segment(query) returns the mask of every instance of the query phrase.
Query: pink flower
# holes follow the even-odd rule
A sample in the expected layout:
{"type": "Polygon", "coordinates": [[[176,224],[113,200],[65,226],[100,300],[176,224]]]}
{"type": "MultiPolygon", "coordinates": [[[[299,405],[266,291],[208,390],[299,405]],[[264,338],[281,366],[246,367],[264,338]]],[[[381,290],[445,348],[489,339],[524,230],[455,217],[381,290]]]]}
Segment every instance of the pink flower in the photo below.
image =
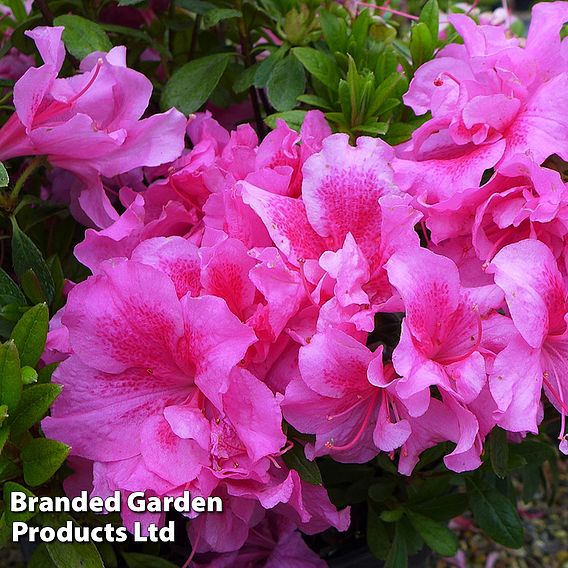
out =
{"type": "Polygon", "coordinates": [[[52,164],[70,170],[82,179],[88,187],[78,200],[86,214],[99,226],[107,226],[118,217],[102,188],[99,175],[110,177],[143,166],[154,166],[174,160],[182,151],[186,120],[181,113],[173,109],[163,114],[140,120],[148,105],[152,89],[151,82],[141,74],[126,67],[125,47],[115,47],[107,54],[93,53],[82,61],[80,74],[66,79],[57,79],[65,54],[61,39],[62,27],[41,27],[27,33],[35,42],[44,62],[41,67],[29,69],[14,86],[14,102],[16,111],[0,131],[0,160],[26,155],[46,155],[52,164]]]}
{"type": "Polygon", "coordinates": [[[274,243],[286,256],[290,263],[300,268],[309,282],[311,275],[318,282],[327,271],[336,282],[333,303],[326,308],[341,314],[338,319],[352,320],[357,328],[371,331],[373,327],[373,314],[391,298],[392,294],[383,266],[392,252],[401,246],[418,245],[417,236],[413,229],[418,217],[393,183],[393,172],[390,163],[394,156],[391,148],[380,140],[364,137],[359,138],[356,147],[349,146],[347,135],[335,134],[324,140],[322,151],[307,160],[303,169],[302,193],[300,198],[277,195],[246,182],[242,183],[243,198],[262,219],[274,243]]]}
{"type": "Polygon", "coordinates": [[[431,110],[432,118],[415,131],[411,141],[399,148],[398,154],[401,159],[397,165],[398,181],[402,188],[407,189],[423,203],[433,204],[448,198],[455,192],[465,188],[477,186],[485,170],[506,164],[517,154],[527,154],[538,164],[554,153],[568,160],[568,123],[564,117],[568,116],[568,66],[561,54],[560,28],[568,18],[568,7],[565,2],[539,3],[534,7],[531,25],[525,48],[519,47],[517,40],[507,38],[504,28],[476,25],[467,15],[453,15],[448,18],[464,40],[464,45],[451,44],[440,51],[435,59],[422,66],[417,72],[404,101],[419,115],[431,110]]]}
{"type": "Polygon", "coordinates": [[[398,404],[394,386],[392,367],[384,373],[382,361],[382,347],[373,353],[362,344],[341,331],[330,329],[326,332],[314,335],[309,343],[301,348],[299,354],[299,371],[292,379],[286,390],[283,406],[284,417],[298,430],[305,433],[316,434],[315,444],[306,444],[306,454],[309,459],[330,453],[337,461],[363,463],[373,458],[380,450],[390,452],[404,444],[410,433],[410,426],[407,420],[400,420],[398,404]]]}
{"type": "Polygon", "coordinates": [[[284,566],[291,568],[324,568],[328,565],[321,559],[306,544],[297,530],[295,524],[285,517],[270,513],[264,520],[250,529],[248,537],[244,545],[237,551],[221,555],[215,555],[211,558],[197,558],[196,565],[205,568],[248,568],[252,565],[267,568],[280,568],[284,566]]]}
{"type": "Polygon", "coordinates": [[[549,248],[538,240],[530,239],[506,246],[494,258],[488,270],[495,274],[495,283],[503,289],[510,313],[518,334],[496,357],[490,379],[491,392],[498,406],[497,419],[502,427],[513,432],[537,432],[540,419],[540,400],[542,387],[551,403],[561,412],[560,447],[563,452],[566,448],[565,420],[568,413],[568,334],[566,315],[568,311],[566,286],[555,259],[549,248]]]}

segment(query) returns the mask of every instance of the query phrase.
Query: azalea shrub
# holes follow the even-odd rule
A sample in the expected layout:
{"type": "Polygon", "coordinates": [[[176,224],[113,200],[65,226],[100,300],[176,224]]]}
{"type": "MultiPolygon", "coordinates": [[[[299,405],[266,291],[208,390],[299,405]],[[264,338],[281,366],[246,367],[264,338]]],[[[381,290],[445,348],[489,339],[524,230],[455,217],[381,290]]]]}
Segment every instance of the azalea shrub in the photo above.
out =
{"type": "Polygon", "coordinates": [[[128,528],[175,521],[176,543],[46,542],[27,547],[30,567],[324,567],[368,556],[396,568],[428,550],[452,558],[459,550],[454,528],[463,516],[502,546],[517,548],[524,544],[520,510],[537,494],[554,500],[558,460],[568,453],[568,264],[568,44],[564,38],[568,1],[536,3],[526,24],[504,7],[395,0],[382,3],[293,0],[87,0],[12,0],[0,6],[0,337],[0,475],[3,487],[0,544],[9,545],[17,520],[41,527],[116,525],[128,528]],[[38,496],[122,496],[122,513],[102,515],[11,511],[10,496],[15,490],[38,496]],[[223,499],[223,513],[136,513],[125,506],[130,493],[173,498],[184,493],[223,499]]]}

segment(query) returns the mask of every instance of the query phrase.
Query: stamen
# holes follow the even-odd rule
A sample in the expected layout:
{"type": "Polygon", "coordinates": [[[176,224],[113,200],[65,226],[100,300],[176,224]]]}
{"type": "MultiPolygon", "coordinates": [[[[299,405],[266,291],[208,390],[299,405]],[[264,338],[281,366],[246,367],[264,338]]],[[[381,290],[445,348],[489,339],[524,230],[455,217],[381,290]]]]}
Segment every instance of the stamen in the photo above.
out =
{"type": "MultiPolygon", "coordinates": [[[[366,401],[366,399],[365,398],[361,398],[354,403],[354,404],[347,408],[343,411],[336,414],[330,415],[326,415],[326,419],[329,421],[333,420],[333,419],[341,417],[347,414],[362,403],[366,401]]],[[[361,395],[356,395],[359,396],[361,395]]]]}
{"type": "Polygon", "coordinates": [[[331,440],[325,444],[326,447],[335,451],[346,451],[352,449],[362,437],[369,422],[374,405],[375,400],[379,393],[378,392],[374,393],[370,401],[367,411],[360,428],[356,434],[352,441],[342,446],[334,446],[333,440],[331,440]]]}
{"type": "MultiPolygon", "coordinates": [[[[566,422],[566,416],[568,413],[568,409],[565,403],[564,398],[563,389],[556,370],[551,358],[549,356],[549,360],[554,376],[558,390],[557,392],[548,380],[549,374],[546,370],[543,374],[543,381],[561,407],[561,425],[558,439],[563,440],[565,436],[566,422]]],[[[548,348],[554,352],[559,357],[557,350],[549,345],[548,348]]]]}

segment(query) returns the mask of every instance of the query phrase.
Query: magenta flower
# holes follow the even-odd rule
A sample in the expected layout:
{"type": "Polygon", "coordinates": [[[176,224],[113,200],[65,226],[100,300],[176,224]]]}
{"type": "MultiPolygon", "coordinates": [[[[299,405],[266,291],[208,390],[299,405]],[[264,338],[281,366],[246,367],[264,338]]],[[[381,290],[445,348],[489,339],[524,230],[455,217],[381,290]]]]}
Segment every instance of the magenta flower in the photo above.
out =
{"type": "Polygon", "coordinates": [[[141,74],[126,67],[125,47],[115,47],[107,54],[93,53],[82,61],[80,74],[66,79],[56,78],[64,61],[65,52],[61,38],[63,27],[40,27],[26,33],[35,41],[44,63],[41,67],[29,69],[14,86],[14,103],[17,111],[0,130],[0,161],[19,156],[46,155],[52,164],[70,170],[83,180],[87,188],[78,199],[82,208],[96,225],[105,227],[118,217],[102,187],[99,176],[111,177],[142,166],[156,166],[173,160],[179,156],[183,148],[186,119],[175,108],[166,113],[139,120],[149,104],[152,88],[151,82],[141,74]]]}
{"type": "Polygon", "coordinates": [[[568,413],[568,332],[566,317],[568,312],[566,284],[555,259],[549,248],[538,240],[530,239],[506,246],[495,256],[488,270],[495,274],[495,283],[503,289],[512,320],[519,334],[497,355],[490,379],[491,392],[498,406],[497,420],[501,426],[512,432],[537,432],[540,419],[540,400],[543,387],[548,398],[561,414],[560,449],[568,454],[565,418],[568,413]]]}
{"type": "Polygon", "coordinates": [[[531,25],[525,47],[521,48],[516,39],[508,39],[504,27],[476,25],[467,15],[452,15],[448,18],[465,41],[463,45],[452,44],[441,50],[435,59],[422,66],[417,72],[404,99],[417,114],[432,113],[432,118],[414,132],[411,141],[398,148],[397,180],[403,189],[407,189],[423,203],[432,204],[448,199],[456,191],[478,185],[485,170],[508,163],[517,154],[526,154],[539,164],[555,153],[568,160],[568,95],[568,67],[561,54],[560,28],[568,18],[568,7],[565,2],[538,3],[533,9],[531,25]]]}

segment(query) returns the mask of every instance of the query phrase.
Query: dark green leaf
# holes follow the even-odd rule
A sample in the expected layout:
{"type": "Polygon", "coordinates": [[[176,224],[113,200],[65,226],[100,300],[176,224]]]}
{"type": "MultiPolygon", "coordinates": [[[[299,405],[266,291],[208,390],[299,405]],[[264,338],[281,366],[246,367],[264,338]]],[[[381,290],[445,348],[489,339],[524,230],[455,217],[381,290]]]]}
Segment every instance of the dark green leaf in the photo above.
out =
{"type": "Polygon", "coordinates": [[[302,64],[293,55],[289,55],[277,63],[272,72],[266,84],[268,97],[272,105],[279,112],[291,110],[297,103],[297,97],[303,94],[305,86],[305,74],[302,64]]]}
{"type": "Polygon", "coordinates": [[[376,89],[371,101],[368,112],[370,116],[373,116],[381,114],[383,105],[391,95],[401,78],[399,73],[396,72],[389,75],[376,89]]]}
{"type": "Polygon", "coordinates": [[[33,497],[34,495],[30,490],[15,482],[8,481],[4,484],[3,497],[5,508],[5,518],[6,524],[10,525],[14,522],[26,522],[35,516],[35,512],[27,510],[20,512],[12,512],[10,508],[10,496],[12,492],[24,493],[29,497],[33,497]]]}
{"type": "Polygon", "coordinates": [[[298,101],[306,104],[310,106],[326,110],[332,110],[331,104],[323,98],[315,95],[305,94],[298,97],[297,98],[298,101]]]}
{"type": "Polygon", "coordinates": [[[375,483],[369,487],[368,491],[368,495],[369,499],[375,503],[382,503],[391,497],[392,497],[396,487],[397,487],[397,483],[395,481],[387,480],[382,480],[376,483],[375,483]]]}
{"type": "Polygon", "coordinates": [[[207,100],[217,85],[227,66],[232,55],[228,53],[211,55],[190,61],[176,71],[165,85],[161,99],[161,106],[163,110],[174,107],[188,115],[198,110],[207,100]]]}
{"type": "Polygon", "coordinates": [[[49,303],[53,300],[54,292],[54,283],[48,267],[40,251],[32,241],[18,226],[13,216],[12,219],[13,232],[12,237],[12,254],[15,272],[21,279],[28,270],[32,270],[38,278],[44,293],[49,303]]]}
{"type": "Polygon", "coordinates": [[[188,11],[196,14],[203,15],[217,7],[213,4],[203,0],[176,0],[176,5],[188,11]]]}
{"type": "Polygon", "coordinates": [[[395,528],[395,535],[385,562],[385,568],[407,568],[408,564],[408,556],[406,543],[399,524],[397,524],[395,528]]]}
{"type": "Polygon", "coordinates": [[[80,60],[95,51],[107,52],[112,49],[112,44],[103,29],[96,23],[80,16],[67,14],[54,18],[54,25],[65,27],[62,38],[67,49],[74,57],[80,60]]]}
{"type": "Polygon", "coordinates": [[[255,73],[254,81],[254,85],[259,88],[265,88],[274,68],[279,61],[283,59],[289,50],[288,44],[284,44],[257,65],[258,67],[255,73]]]}
{"type": "Polygon", "coordinates": [[[322,52],[310,47],[297,47],[292,50],[294,54],[310,74],[314,75],[323,84],[335,91],[337,90],[340,77],[335,62],[328,56],[322,52]]]}
{"type": "Polygon", "coordinates": [[[25,6],[22,0],[3,0],[4,5],[11,9],[13,15],[16,21],[19,22],[26,19],[27,15],[26,11],[25,6]]]}
{"type": "Polygon", "coordinates": [[[28,565],[28,568],[56,568],[56,566],[51,559],[47,550],[45,544],[40,544],[34,551],[31,559],[28,565]]]}
{"type": "Polygon", "coordinates": [[[490,459],[493,470],[498,477],[503,478],[507,475],[508,471],[509,447],[508,447],[506,431],[496,426],[492,431],[490,437],[490,459]]]}
{"type": "Polygon", "coordinates": [[[119,0],[118,3],[119,6],[133,6],[138,4],[142,4],[145,0],[119,0]]]}
{"type": "Polygon", "coordinates": [[[2,482],[20,477],[21,477],[21,472],[19,466],[11,459],[6,455],[0,455],[0,482],[2,482]]]}
{"type": "Polygon", "coordinates": [[[457,551],[458,540],[456,535],[449,529],[445,526],[423,515],[411,511],[407,511],[407,515],[412,524],[430,548],[442,556],[453,556],[457,551]]]}
{"type": "Polygon", "coordinates": [[[46,304],[38,304],[30,309],[23,315],[14,328],[12,332],[11,337],[19,350],[21,366],[26,366],[35,367],[39,360],[44,349],[49,325],[49,313],[46,304]]]}
{"type": "Polygon", "coordinates": [[[23,392],[18,406],[14,414],[10,417],[9,422],[13,437],[17,437],[23,433],[36,423],[43,418],[52,403],[61,392],[61,386],[54,384],[38,384],[27,388],[23,392]]]}
{"type": "Polygon", "coordinates": [[[58,365],[57,362],[45,366],[38,370],[38,383],[50,383],[52,375],[58,365]]]}
{"type": "Polygon", "coordinates": [[[45,545],[51,559],[57,568],[104,568],[101,557],[96,547],[92,542],[82,543],[75,542],[69,543],[60,542],[56,540],[45,545]]]}
{"type": "Polygon", "coordinates": [[[123,553],[123,557],[127,564],[128,568],[176,568],[178,566],[168,561],[155,556],[151,556],[146,554],[134,553],[123,553]]]}
{"type": "Polygon", "coordinates": [[[292,449],[282,455],[283,460],[288,467],[297,471],[301,478],[305,481],[315,485],[322,485],[322,478],[318,467],[315,461],[309,461],[305,456],[303,447],[299,444],[295,444],[292,449]]]}
{"type": "Polygon", "coordinates": [[[1,161],[0,164],[0,188],[7,187],[9,183],[9,176],[5,167],[1,161]]]}
{"type": "Polygon", "coordinates": [[[28,299],[34,304],[43,303],[47,301],[44,290],[38,277],[32,269],[28,269],[21,277],[20,280],[22,288],[28,299]]]}
{"type": "Polygon", "coordinates": [[[7,406],[10,413],[15,411],[19,403],[22,392],[22,381],[19,356],[17,347],[14,341],[10,341],[0,345],[0,404],[7,406]]]}
{"type": "Polygon", "coordinates": [[[230,8],[216,8],[206,12],[203,18],[203,28],[207,29],[216,25],[220,22],[228,19],[240,17],[242,16],[242,13],[238,10],[230,8]]]}
{"type": "Polygon", "coordinates": [[[470,477],[467,481],[470,505],[476,522],[493,540],[510,548],[520,548],[523,543],[523,527],[518,515],[516,509],[507,497],[486,483],[479,477],[470,477]]]}
{"type": "Polygon", "coordinates": [[[23,466],[24,478],[27,484],[33,487],[43,484],[53,476],[61,466],[69,453],[70,447],[53,440],[42,438],[35,438],[28,443],[22,450],[21,455],[23,466]]]}
{"type": "Polygon", "coordinates": [[[412,509],[431,518],[436,521],[448,521],[462,514],[466,510],[468,503],[467,495],[462,493],[439,496],[430,500],[422,502],[412,506],[412,509]]]}
{"type": "Polygon", "coordinates": [[[258,69],[259,64],[257,63],[250,67],[243,69],[239,74],[233,83],[233,89],[236,93],[240,93],[244,92],[250,88],[254,83],[256,73],[258,69]]]}
{"type": "Polygon", "coordinates": [[[0,295],[3,299],[2,304],[14,303],[18,305],[26,305],[27,302],[25,297],[12,279],[8,275],[5,271],[0,268],[0,295]]]}
{"type": "MultiPolygon", "coordinates": [[[[0,429],[0,454],[1,454],[8,439],[10,434],[10,431],[8,426],[3,425],[0,429]]],[[[3,423],[7,416],[7,408],[5,404],[0,407],[0,411],[2,414],[2,418],[1,422],[3,423]]]]}
{"type": "Polygon", "coordinates": [[[367,524],[367,544],[373,555],[380,560],[385,560],[391,543],[387,530],[383,522],[371,506],[368,507],[367,524]]]}

